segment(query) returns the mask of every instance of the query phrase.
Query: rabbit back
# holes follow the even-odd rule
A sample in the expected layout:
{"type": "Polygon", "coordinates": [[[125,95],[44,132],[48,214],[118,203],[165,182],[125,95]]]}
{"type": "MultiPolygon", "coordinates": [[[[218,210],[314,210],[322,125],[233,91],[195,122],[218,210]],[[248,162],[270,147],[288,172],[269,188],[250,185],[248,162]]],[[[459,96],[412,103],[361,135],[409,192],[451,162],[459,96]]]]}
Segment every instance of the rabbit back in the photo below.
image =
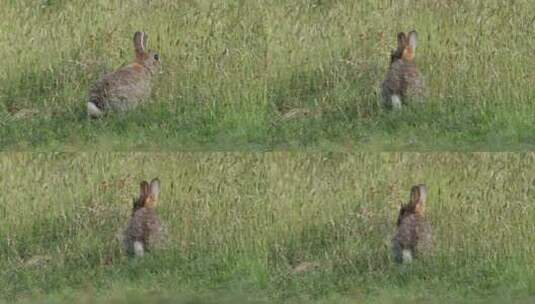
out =
{"type": "Polygon", "coordinates": [[[136,211],[133,215],[125,232],[124,244],[126,252],[131,255],[140,255],[139,252],[148,251],[158,246],[162,238],[162,226],[158,216],[153,208],[147,208],[143,207],[136,211]],[[141,251],[138,246],[143,246],[141,251]]]}
{"type": "Polygon", "coordinates": [[[94,84],[90,92],[90,102],[94,104],[101,110],[107,110],[123,112],[135,107],[141,102],[150,97],[152,86],[151,88],[150,73],[144,67],[138,64],[133,64],[106,75],[94,84]]]}
{"type": "Polygon", "coordinates": [[[393,251],[396,262],[400,263],[407,262],[418,256],[429,252],[432,246],[432,234],[431,227],[424,217],[417,214],[410,214],[401,219],[397,232],[393,240],[393,251]]]}
{"type": "Polygon", "coordinates": [[[422,97],[423,97],[425,89],[425,85],[419,70],[413,62],[407,62],[401,59],[392,62],[382,86],[383,103],[388,106],[391,106],[392,98],[395,95],[406,103],[408,98],[423,101],[422,97]]]}

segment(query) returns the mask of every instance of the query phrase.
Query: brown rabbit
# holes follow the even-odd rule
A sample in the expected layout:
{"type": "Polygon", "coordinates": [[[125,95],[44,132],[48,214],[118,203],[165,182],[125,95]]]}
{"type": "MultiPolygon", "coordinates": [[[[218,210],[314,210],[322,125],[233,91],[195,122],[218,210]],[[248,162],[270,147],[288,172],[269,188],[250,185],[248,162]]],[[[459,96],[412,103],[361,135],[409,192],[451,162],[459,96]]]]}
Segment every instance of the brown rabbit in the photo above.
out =
{"type": "Polygon", "coordinates": [[[382,84],[382,100],[385,107],[399,109],[403,104],[407,104],[412,99],[423,102],[424,98],[425,85],[419,70],[414,62],[415,53],[417,42],[417,31],[412,31],[407,35],[402,32],[398,34],[398,44],[397,49],[392,52],[390,65],[386,77],[382,84]]]}
{"type": "Polygon", "coordinates": [[[157,203],[160,190],[160,183],[157,178],[152,180],[150,184],[146,181],[140,182],[140,193],[139,198],[134,199],[133,206],[132,216],[127,228],[124,233],[123,244],[126,251],[129,255],[143,256],[145,252],[161,244],[163,236],[163,228],[155,209],[157,203]]]}
{"type": "Polygon", "coordinates": [[[421,184],[412,187],[410,199],[409,203],[401,206],[399,215],[397,221],[398,230],[392,241],[394,258],[397,263],[405,263],[410,262],[419,255],[430,251],[432,244],[432,230],[424,215],[427,195],[427,190],[425,185],[421,184]]]}
{"type": "Polygon", "coordinates": [[[88,116],[92,118],[100,117],[110,111],[123,112],[133,108],[143,101],[150,97],[152,86],[152,78],[160,71],[160,59],[158,53],[147,50],[148,35],[143,32],[135,32],[134,39],[135,59],[133,63],[118,70],[108,74],[96,82],[89,92],[89,101],[87,105],[88,116]]]}

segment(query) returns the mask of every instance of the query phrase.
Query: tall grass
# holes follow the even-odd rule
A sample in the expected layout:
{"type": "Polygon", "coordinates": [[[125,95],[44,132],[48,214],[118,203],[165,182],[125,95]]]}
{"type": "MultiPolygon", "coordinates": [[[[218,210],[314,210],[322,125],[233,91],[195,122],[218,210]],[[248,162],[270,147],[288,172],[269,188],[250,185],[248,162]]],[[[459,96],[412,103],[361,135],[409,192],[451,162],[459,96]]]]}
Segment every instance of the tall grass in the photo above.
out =
{"type": "Polygon", "coordinates": [[[289,153],[265,154],[167,154],[145,153],[111,154],[106,153],[46,154],[13,153],[0,155],[0,185],[3,190],[0,201],[0,299],[12,301],[47,301],[137,300],[148,298],[156,302],[183,298],[185,303],[214,303],[227,298],[231,304],[236,298],[264,303],[313,302],[324,303],[444,301],[457,302],[533,296],[535,291],[534,269],[535,255],[534,207],[535,159],[534,154],[311,154],[289,153]],[[130,260],[121,253],[117,236],[125,226],[130,213],[131,198],[136,195],[138,181],[157,176],[162,180],[161,200],[158,209],[170,232],[170,247],[136,260],[130,260]],[[400,202],[406,202],[411,185],[424,182],[429,188],[428,216],[435,230],[436,250],[435,257],[418,261],[409,267],[396,267],[391,258],[390,243],[400,202]]]}
{"type": "Polygon", "coordinates": [[[185,150],[245,150],[299,148],[327,150],[354,149],[378,150],[526,150],[534,146],[533,92],[535,63],[532,54],[535,44],[533,37],[533,1],[422,1],[275,1],[207,1],[103,1],[1,1],[0,8],[4,17],[0,22],[4,38],[0,42],[0,126],[0,145],[3,149],[80,150],[180,149],[185,150]],[[156,81],[152,103],[123,116],[115,116],[99,121],[87,121],[84,111],[89,86],[104,73],[129,62],[132,57],[131,36],[139,28],[149,33],[151,47],[160,51],[165,73],[156,81]],[[394,46],[397,31],[415,29],[421,34],[416,57],[429,87],[429,102],[427,106],[393,114],[378,108],[377,88],[386,71],[390,51],[394,46]],[[287,119],[290,113],[313,113],[287,119]]]}

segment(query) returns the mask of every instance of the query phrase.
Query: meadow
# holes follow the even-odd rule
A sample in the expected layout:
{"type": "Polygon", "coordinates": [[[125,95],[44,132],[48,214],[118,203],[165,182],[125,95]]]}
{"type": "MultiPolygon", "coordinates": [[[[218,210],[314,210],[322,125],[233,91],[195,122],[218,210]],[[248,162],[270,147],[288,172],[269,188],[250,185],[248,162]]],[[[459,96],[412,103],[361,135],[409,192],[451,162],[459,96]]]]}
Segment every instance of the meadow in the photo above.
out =
{"type": "Polygon", "coordinates": [[[98,302],[123,303],[359,303],[532,303],[535,296],[535,153],[400,153],[338,153],[320,154],[298,153],[237,154],[213,153],[2,153],[0,157],[0,264],[0,302],[29,303],[89,303],[98,302]],[[138,192],[138,181],[156,176],[162,180],[162,190],[158,210],[169,231],[169,246],[139,259],[128,259],[121,251],[117,237],[127,223],[133,198],[138,192]],[[429,187],[428,217],[434,228],[436,243],[434,255],[401,267],[394,264],[390,248],[399,204],[408,200],[410,186],[425,182],[429,187]]]}
{"type": "Polygon", "coordinates": [[[329,1],[312,0],[282,1],[211,0],[183,1],[56,0],[26,1],[0,1],[0,30],[5,38],[0,40],[0,149],[7,150],[74,151],[244,150],[327,150],[498,151],[527,150],[535,148],[535,99],[534,20],[535,2],[527,0],[447,1],[424,0],[404,1],[379,0],[355,1],[351,0],[329,1]],[[156,82],[151,102],[129,113],[95,121],[86,118],[85,106],[90,85],[105,73],[130,62],[133,57],[131,38],[136,29],[149,33],[149,47],[160,51],[164,69],[156,82]],[[430,92],[427,105],[392,113],[379,107],[378,87],[384,77],[397,31],[419,30],[420,38],[416,59],[425,77],[430,92]]]}

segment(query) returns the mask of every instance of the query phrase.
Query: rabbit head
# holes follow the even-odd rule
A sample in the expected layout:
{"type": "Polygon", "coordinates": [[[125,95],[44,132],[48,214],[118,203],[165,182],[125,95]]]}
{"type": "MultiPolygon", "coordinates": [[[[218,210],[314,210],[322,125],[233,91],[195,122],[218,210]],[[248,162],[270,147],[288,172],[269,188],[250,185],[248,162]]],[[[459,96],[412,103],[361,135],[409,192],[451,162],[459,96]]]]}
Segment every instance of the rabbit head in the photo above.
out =
{"type": "Polygon", "coordinates": [[[397,40],[398,44],[397,49],[392,52],[391,57],[391,63],[397,60],[403,60],[408,62],[412,62],[414,60],[416,47],[417,43],[417,32],[413,30],[413,31],[409,32],[408,35],[403,32],[398,33],[398,37],[397,40]]]}
{"type": "Polygon", "coordinates": [[[154,208],[157,204],[160,191],[160,182],[158,178],[156,178],[151,181],[150,185],[147,181],[142,181],[140,184],[140,193],[138,198],[133,200],[133,214],[138,210],[142,208],[154,208]]]}
{"type": "Polygon", "coordinates": [[[427,190],[426,185],[422,184],[412,186],[411,190],[410,199],[409,203],[405,205],[401,205],[397,223],[398,227],[404,218],[409,215],[414,214],[418,215],[423,216],[425,211],[425,205],[427,197],[427,190]]]}
{"type": "Polygon", "coordinates": [[[135,63],[139,64],[149,70],[151,74],[157,74],[160,69],[160,57],[158,53],[147,49],[148,36],[145,32],[141,32],[137,31],[134,35],[133,39],[135,52],[135,63]]]}

